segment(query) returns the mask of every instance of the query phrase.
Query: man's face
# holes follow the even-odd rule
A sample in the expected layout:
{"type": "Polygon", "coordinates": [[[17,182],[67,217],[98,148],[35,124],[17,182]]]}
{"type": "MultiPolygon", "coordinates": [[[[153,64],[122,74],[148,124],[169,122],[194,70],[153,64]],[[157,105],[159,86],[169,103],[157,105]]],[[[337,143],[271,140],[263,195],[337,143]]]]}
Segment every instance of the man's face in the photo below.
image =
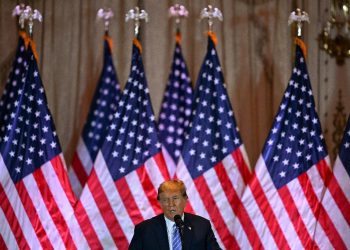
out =
{"type": "Polygon", "coordinates": [[[179,191],[165,191],[159,194],[159,199],[160,205],[164,213],[164,214],[168,219],[173,220],[173,218],[176,214],[181,215],[183,214],[187,201],[187,197],[184,197],[182,193],[179,191]]]}

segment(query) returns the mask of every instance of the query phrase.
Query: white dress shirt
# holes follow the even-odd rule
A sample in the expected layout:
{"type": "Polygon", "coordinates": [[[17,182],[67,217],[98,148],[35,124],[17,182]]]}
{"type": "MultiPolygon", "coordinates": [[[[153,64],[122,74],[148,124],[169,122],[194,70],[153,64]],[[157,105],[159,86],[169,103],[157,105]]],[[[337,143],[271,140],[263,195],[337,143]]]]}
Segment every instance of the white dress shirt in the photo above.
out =
{"type": "MultiPolygon", "coordinates": [[[[175,222],[171,220],[164,216],[165,219],[167,232],[168,238],[169,249],[172,250],[173,250],[172,245],[173,227],[175,223],[175,222]]],[[[183,221],[184,219],[184,215],[183,213],[181,217],[182,219],[183,221]]]]}

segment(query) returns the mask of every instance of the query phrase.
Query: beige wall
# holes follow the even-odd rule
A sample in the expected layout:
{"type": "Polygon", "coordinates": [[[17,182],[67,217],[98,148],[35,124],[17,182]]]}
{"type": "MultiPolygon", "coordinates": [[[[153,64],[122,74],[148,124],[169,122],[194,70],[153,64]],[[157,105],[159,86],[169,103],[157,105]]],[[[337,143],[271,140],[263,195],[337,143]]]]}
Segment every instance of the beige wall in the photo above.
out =
{"type": "MultiPolygon", "coordinates": [[[[327,16],[325,12],[329,1],[234,0],[208,1],[195,0],[181,1],[159,0],[130,1],[114,0],[39,0],[37,1],[23,1],[42,12],[44,20],[42,24],[35,23],[34,33],[40,60],[41,75],[45,86],[49,104],[66,158],[70,160],[85,118],[102,65],[102,49],[103,23],[96,21],[96,11],[102,7],[111,7],[115,14],[110,30],[111,36],[114,40],[114,60],[121,85],[124,86],[129,72],[133,31],[133,24],[124,22],[125,13],[139,2],[149,14],[150,22],[142,25],[142,39],[144,62],[154,110],[157,117],[170,67],[174,44],[174,22],[168,19],[168,8],[175,3],[185,4],[191,15],[182,24],[183,50],[193,82],[197,79],[197,75],[204,56],[207,43],[205,32],[207,25],[199,20],[200,11],[209,2],[223,11],[224,23],[215,23],[214,30],[217,34],[219,42],[217,46],[236,119],[250,159],[251,165],[255,164],[271,125],[290,75],[293,57],[291,29],[287,24],[288,16],[297,3],[309,13],[311,23],[304,28],[304,36],[308,49],[308,67],[319,114],[329,150],[331,154],[335,145],[331,137],[335,130],[333,123],[336,110],[336,105],[339,100],[338,91],[342,90],[343,113],[347,116],[350,111],[350,79],[349,62],[342,66],[337,66],[334,59],[319,50],[316,38],[327,16]]],[[[18,1],[0,0],[0,76],[2,89],[16,49],[17,37],[15,20],[11,16],[12,10],[18,1]]]]}

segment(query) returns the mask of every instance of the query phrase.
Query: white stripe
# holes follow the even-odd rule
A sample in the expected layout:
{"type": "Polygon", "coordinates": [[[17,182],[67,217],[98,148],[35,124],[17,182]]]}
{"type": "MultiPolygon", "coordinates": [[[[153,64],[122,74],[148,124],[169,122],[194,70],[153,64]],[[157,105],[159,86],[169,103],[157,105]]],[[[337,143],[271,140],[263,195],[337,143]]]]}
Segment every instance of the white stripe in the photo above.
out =
{"type": "Polygon", "coordinates": [[[223,165],[226,171],[226,173],[231,182],[232,186],[233,186],[238,197],[241,197],[245,188],[246,184],[245,186],[244,180],[238,168],[237,164],[231,154],[230,154],[224,158],[222,162],[223,165]]]}
{"type": "MultiPolygon", "coordinates": [[[[42,196],[36,181],[32,175],[28,175],[23,179],[23,183],[26,188],[35,208],[35,209],[44,229],[45,229],[47,235],[52,245],[60,248],[64,249],[65,247],[63,240],[55,224],[52,219],[52,216],[56,216],[56,214],[52,214],[48,211],[44,200],[42,196]]],[[[44,194],[47,191],[43,190],[44,194]]],[[[35,171],[41,171],[40,169],[35,171]]]]}
{"type": "MultiPolygon", "coordinates": [[[[325,194],[326,189],[324,185],[324,183],[319,172],[317,168],[313,166],[313,167],[308,170],[307,172],[308,178],[313,181],[310,182],[312,187],[316,194],[317,200],[317,201],[321,203],[321,201],[323,198],[323,194],[325,194]]],[[[327,246],[332,246],[332,244],[329,239],[328,236],[322,227],[321,223],[316,223],[314,236],[316,244],[321,248],[319,249],[330,249],[334,247],[327,248],[329,247],[327,246]]]]}
{"type": "Polygon", "coordinates": [[[1,236],[4,241],[6,245],[7,249],[19,249],[16,239],[14,235],[3,211],[1,207],[0,212],[0,222],[1,220],[0,226],[0,230],[1,236]]]}
{"type": "MultiPolygon", "coordinates": [[[[308,201],[305,195],[302,187],[301,184],[298,179],[294,179],[294,180],[288,183],[287,186],[292,198],[293,202],[295,205],[300,215],[300,219],[302,220],[308,232],[311,239],[313,238],[314,233],[317,221],[312,210],[308,201]]],[[[305,191],[308,192],[314,192],[314,190],[309,189],[305,191]]],[[[295,242],[291,242],[291,245],[292,249],[295,248],[293,244],[295,242]]],[[[311,169],[315,169],[314,165],[311,169]]],[[[312,179],[309,180],[312,181],[312,179]]],[[[315,178],[317,177],[312,177],[315,178]]]]}
{"type": "Polygon", "coordinates": [[[316,165],[314,165],[305,173],[307,174],[314,191],[318,200],[318,202],[322,202],[321,201],[326,189],[324,182],[318,170],[316,165]]]}
{"type": "MultiPolygon", "coordinates": [[[[93,228],[96,233],[99,240],[101,244],[105,245],[107,247],[116,248],[116,246],[108,228],[97,206],[90,189],[88,185],[86,185],[83,191],[81,196],[80,201],[86,212],[91,222],[91,224],[93,228]]],[[[85,246],[81,245],[81,249],[85,249],[85,246]]]]}
{"type": "Polygon", "coordinates": [[[314,238],[314,240],[318,246],[321,250],[324,249],[334,249],[334,248],[331,242],[330,242],[328,237],[324,231],[320,223],[317,223],[314,238]]]}
{"type": "Polygon", "coordinates": [[[92,160],[89,152],[84,142],[82,137],[80,137],[76,151],[77,154],[85,171],[87,176],[89,176],[93,166],[93,160],[92,160]]]}
{"type": "MultiPolygon", "coordinates": [[[[152,183],[155,190],[157,190],[160,184],[165,181],[165,180],[161,172],[161,168],[163,168],[163,166],[158,166],[157,163],[153,157],[151,157],[144,163],[145,169],[152,183]]],[[[166,167],[165,165],[164,167],[166,167]]]]}
{"type": "MultiPolygon", "coordinates": [[[[284,204],[277,190],[274,185],[269,172],[262,157],[261,156],[262,161],[260,163],[262,172],[258,171],[256,175],[267,198],[267,200],[270,205],[280,227],[291,249],[302,249],[303,246],[293,225],[289,217],[288,213],[284,204]]],[[[290,187],[298,183],[298,179],[295,179],[288,183],[288,186],[283,188],[290,187]]],[[[303,196],[300,198],[305,199],[305,197],[303,196]]]]}
{"type": "MultiPolygon", "coordinates": [[[[278,249],[272,234],[270,230],[258,204],[257,204],[251,189],[251,186],[247,186],[242,196],[241,200],[244,207],[251,221],[254,226],[256,232],[259,237],[262,244],[266,249],[278,249]]],[[[238,242],[243,245],[248,245],[249,239],[245,237],[247,237],[245,232],[241,231],[236,231],[235,236],[238,242]]],[[[244,223],[244,221],[240,221],[240,223],[244,223]]],[[[236,222],[235,225],[236,227],[236,222]]]]}
{"type": "Polygon", "coordinates": [[[148,196],[142,186],[138,175],[136,172],[137,171],[133,171],[131,172],[125,176],[126,182],[129,187],[129,189],[141,214],[144,220],[152,217],[155,216],[155,213],[152,206],[147,197],[149,197],[148,196]]]}
{"type": "Polygon", "coordinates": [[[101,150],[98,154],[95,164],[95,169],[97,177],[98,175],[98,180],[102,186],[103,189],[113,210],[115,216],[119,222],[120,226],[129,242],[131,241],[133,234],[134,228],[134,224],[131,219],[126,209],[123,201],[120,196],[115,184],[110,173],[108,169],[105,161],[101,152],[101,150]]]}
{"type": "MultiPolygon", "coordinates": [[[[72,239],[77,247],[80,244],[87,244],[87,242],[76,219],[72,206],[67,196],[66,191],[62,186],[60,181],[57,176],[51,162],[46,162],[41,168],[44,177],[48,185],[56,203],[67,225],[71,235],[72,239]]],[[[63,162],[62,155],[60,153],[61,162],[63,162]]]]}
{"type": "Polygon", "coordinates": [[[176,170],[176,165],[173,158],[171,157],[166,148],[163,144],[162,146],[162,152],[167,166],[170,177],[171,178],[173,178],[176,170]]]}
{"type": "Polygon", "coordinates": [[[239,149],[242,155],[244,161],[249,171],[252,172],[252,170],[248,156],[246,151],[245,148],[244,144],[241,144],[240,148],[239,146],[239,149]]]}
{"type": "Polygon", "coordinates": [[[25,238],[28,243],[29,241],[32,248],[35,249],[40,249],[42,248],[29,218],[23,205],[16,188],[3,161],[2,155],[0,153],[0,180],[3,187],[5,193],[12,207],[20,225],[22,229],[25,238]]]}
{"type": "Polygon", "coordinates": [[[350,249],[350,226],[345,219],[343,215],[333,198],[329,191],[327,190],[322,202],[325,209],[325,210],[329,216],[333,223],[336,229],[340,235],[347,247],[347,249],[350,249]]]}
{"type": "Polygon", "coordinates": [[[350,201],[350,177],[344,166],[339,157],[338,157],[335,163],[334,167],[333,172],[339,185],[344,193],[349,203],[350,201]]]}
{"type": "MultiPolygon", "coordinates": [[[[176,177],[184,182],[189,200],[193,209],[195,213],[196,214],[201,216],[210,220],[210,217],[204,205],[200,195],[186,166],[183,160],[182,155],[179,160],[179,163],[177,167],[176,173],[176,177]]],[[[220,246],[223,248],[224,244],[222,242],[220,237],[218,237],[219,235],[216,230],[215,226],[211,225],[217,240],[220,246]]]]}
{"type": "Polygon", "coordinates": [[[70,166],[70,168],[68,170],[68,174],[71,185],[74,192],[76,196],[76,197],[80,197],[82,190],[83,187],[82,186],[79,180],[73,167],[74,166],[70,166]]]}
{"type": "MultiPolygon", "coordinates": [[[[234,213],[230,204],[227,199],[227,197],[223,189],[222,184],[219,179],[214,169],[215,168],[211,168],[203,174],[203,176],[205,180],[218,209],[224,222],[225,222],[225,225],[221,225],[221,227],[227,226],[226,227],[232,236],[234,234],[233,229],[233,223],[234,213]]],[[[215,221],[215,218],[211,219],[215,221]]]]}
{"type": "Polygon", "coordinates": [[[234,237],[236,240],[238,244],[240,249],[253,249],[241,223],[238,219],[239,218],[235,217],[233,223],[233,225],[232,229],[234,233],[234,237]]]}

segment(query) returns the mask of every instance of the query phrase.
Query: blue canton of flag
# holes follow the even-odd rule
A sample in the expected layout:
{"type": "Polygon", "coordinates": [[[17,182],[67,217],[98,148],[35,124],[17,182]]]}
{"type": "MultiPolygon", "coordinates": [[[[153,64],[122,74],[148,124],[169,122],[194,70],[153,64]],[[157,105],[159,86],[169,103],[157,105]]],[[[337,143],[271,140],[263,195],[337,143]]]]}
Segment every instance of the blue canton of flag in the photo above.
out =
{"type": "Polygon", "coordinates": [[[120,86],[114,65],[110,46],[105,39],[104,46],[104,63],[103,68],[98,85],[96,89],[95,93],[86,123],[84,127],[82,137],[93,161],[95,160],[97,153],[104,141],[110,123],[117,108],[117,104],[120,98],[120,86]]]}
{"type": "Polygon", "coordinates": [[[347,122],[347,124],[343,137],[341,145],[339,152],[339,156],[349,176],[350,176],[350,115],[347,122]]]}
{"type": "MultiPolygon", "coordinates": [[[[184,141],[185,133],[189,125],[192,108],[193,91],[185,60],[184,60],[180,43],[176,42],[172,65],[161,108],[159,119],[159,126],[158,124],[160,142],[165,146],[166,150],[170,155],[174,164],[176,164],[180,155],[184,141]]],[[[167,159],[167,164],[170,162],[167,159]]]]}
{"type": "Polygon", "coordinates": [[[125,175],[137,168],[149,158],[159,152],[161,147],[157,137],[154,114],[152,109],[147,82],[145,77],[141,54],[138,47],[133,44],[133,52],[131,68],[131,72],[121,99],[118,104],[118,108],[115,117],[111,123],[105,142],[102,147],[102,152],[114,180],[121,178],[125,175]]]}
{"type": "Polygon", "coordinates": [[[9,117],[13,107],[15,100],[18,100],[18,89],[21,89],[24,83],[25,79],[26,68],[27,64],[25,43],[24,41],[25,33],[21,33],[18,40],[18,45],[15,58],[13,63],[11,71],[6,83],[5,89],[1,98],[0,103],[0,122],[1,126],[0,133],[0,143],[3,136],[6,131],[5,124],[7,124],[12,117],[9,117]]]}
{"type": "Polygon", "coordinates": [[[296,57],[295,64],[292,75],[287,88],[285,92],[272,128],[266,141],[262,154],[269,172],[276,187],[279,188],[283,186],[306,171],[315,164],[328,155],[323,137],[319,120],[316,110],[304,56],[301,49],[298,45],[296,48],[296,57]]]}
{"type": "Polygon", "coordinates": [[[236,124],[231,105],[229,101],[219,60],[213,40],[209,38],[208,43],[208,50],[200,71],[196,86],[193,110],[193,119],[191,124],[191,128],[182,152],[183,159],[191,174],[193,179],[201,175],[206,171],[214,166],[242,144],[241,139],[236,124]]]}
{"type": "Polygon", "coordinates": [[[39,74],[37,64],[31,49],[31,47],[28,52],[29,67],[26,73],[24,85],[17,84],[18,88],[13,90],[18,96],[17,100],[13,102],[10,113],[10,118],[4,126],[6,131],[2,140],[1,147],[1,154],[14,182],[18,181],[30,174],[46,162],[62,152],[58,140],[52,118],[47,105],[46,97],[39,74]]]}

